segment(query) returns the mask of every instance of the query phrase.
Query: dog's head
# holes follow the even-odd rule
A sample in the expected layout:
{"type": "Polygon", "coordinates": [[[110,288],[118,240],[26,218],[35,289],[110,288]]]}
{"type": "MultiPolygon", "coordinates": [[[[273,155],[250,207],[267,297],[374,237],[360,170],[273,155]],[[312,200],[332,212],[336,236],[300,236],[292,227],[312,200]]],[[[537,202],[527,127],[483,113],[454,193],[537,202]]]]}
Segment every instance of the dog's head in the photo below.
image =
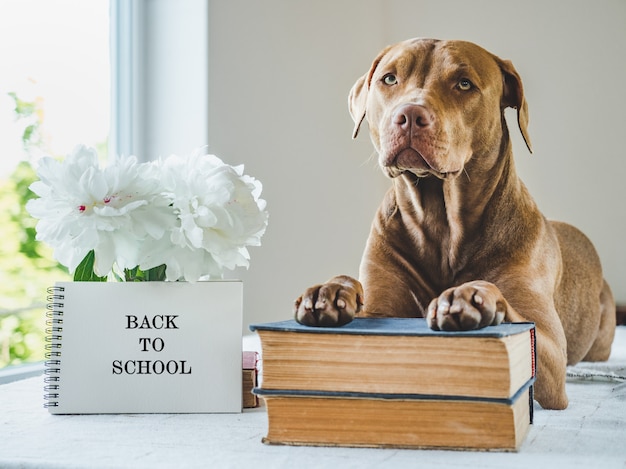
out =
{"type": "Polygon", "coordinates": [[[511,63],[501,59],[472,43],[460,41],[443,41],[428,39],[413,39],[385,48],[374,61],[369,71],[357,81],[350,92],[349,109],[355,124],[353,137],[357,137],[362,121],[367,119],[373,144],[379,155],[379,163],[388,176],[394,177],[407,170],[421,177],[432,175],[442,179],[457,177],[473,157],[496,153],[506,127],[504,119],[504,108],[511,107],[517,109],[518,124],[529,150],[531,145],[527,130],[528,112],[520,77],[511,63]]]}

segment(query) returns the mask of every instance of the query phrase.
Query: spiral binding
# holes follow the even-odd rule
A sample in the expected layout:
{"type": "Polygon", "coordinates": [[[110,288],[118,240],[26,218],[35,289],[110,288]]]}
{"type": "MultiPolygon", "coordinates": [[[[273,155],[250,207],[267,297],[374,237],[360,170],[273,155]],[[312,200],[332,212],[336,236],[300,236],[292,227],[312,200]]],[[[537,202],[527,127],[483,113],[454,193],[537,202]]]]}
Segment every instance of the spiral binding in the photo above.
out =
{"type": "Polygon", "coordinates": [[[64,287],[58,286],[54,286],[47,289],[46,321],[45,356],[44,398],[46,402],[44,404],[44,408],[54,407],[58,407],[61,357],[61,346],[63,327],[64,291],[64,287]]]}

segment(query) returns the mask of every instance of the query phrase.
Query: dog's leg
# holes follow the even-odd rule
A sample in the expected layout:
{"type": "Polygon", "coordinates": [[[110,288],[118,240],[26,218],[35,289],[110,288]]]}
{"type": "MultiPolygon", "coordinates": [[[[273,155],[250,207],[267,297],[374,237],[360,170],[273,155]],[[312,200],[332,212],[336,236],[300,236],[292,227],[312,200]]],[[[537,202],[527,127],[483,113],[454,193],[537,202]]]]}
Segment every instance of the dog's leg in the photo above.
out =
{"type": "MultiPolygon", "coordinates": [[[[545,409],[565,409],[568,404],[565,386],[567,356],[565,335],[553,305],[543,304],[535,297],[535,303],[525,308],[525,317],[518,313],[509,303],[496,285],[485,281],[472,281],[447,290],[431,302],[428,309],[427,320],[430,327],[436,330],[468,330],[498,324],[504,320],[510,322],[534,321],[536,325],[537,362],[541,368],[537,372],[537,379],[535,387],[535,398],[545,409]]],[[[531,292],[521,293],[519,285],[516,297],[533,297],[531,292]]]]}
{"type": "Polygon", "coordinates": [[[609,357],[614,336],[616,323],[615,302],[610,288],[605,280],[600,299],[600,303],[601,313],[600,324],[596,338],[590,349],[582,360],[584,361],[606,361],[609,357]]]}

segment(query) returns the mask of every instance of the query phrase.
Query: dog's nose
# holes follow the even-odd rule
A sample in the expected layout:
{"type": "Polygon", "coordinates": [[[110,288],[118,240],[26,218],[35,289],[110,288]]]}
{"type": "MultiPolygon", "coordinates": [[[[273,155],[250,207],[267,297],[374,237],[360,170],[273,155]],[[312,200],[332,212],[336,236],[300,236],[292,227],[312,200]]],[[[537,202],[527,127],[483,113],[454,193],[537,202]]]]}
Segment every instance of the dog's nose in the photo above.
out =
{"type": "Polygon", "coordinates": [[[397,126],[405,130],[409,130],[414,124],[419,128],[425,128],[433,124],[434,118],[427,108],[421,105],[411,104],[404,104],[396,109],[392,117],[392,123],[397,126]]]}

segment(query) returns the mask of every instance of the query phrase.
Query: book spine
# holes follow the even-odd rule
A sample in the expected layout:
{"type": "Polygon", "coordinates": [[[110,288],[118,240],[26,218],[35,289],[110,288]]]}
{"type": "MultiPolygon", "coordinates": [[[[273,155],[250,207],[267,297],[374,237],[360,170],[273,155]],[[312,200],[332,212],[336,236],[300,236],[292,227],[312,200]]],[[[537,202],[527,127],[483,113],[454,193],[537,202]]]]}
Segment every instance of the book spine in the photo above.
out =
{"type": "Polygon", "coordinates": [[[58,407],[59,403],[60,370],[61,362],[61,346],[63,326],[63,313],[65,296],[63,287],[57,286],[47,288],[46,323],[45,351],[44,390],[44,408],[58,407]]]}
{"type": "Polygon", "coordinates": [[[534,326],[530,331],[531,349],[531,362],[532,378],[536,377],[536,330],[534,326]]]}
{"type": "MultiPolygon", "coordinates": [[[[531,362],[532,378],[535,379],[536,377],[536,353],[536,329],[534,325],[530,330],[531,350],[531,362]]],[[[529,412],[530,424],[534,424],[534,384],[530,387],[529,394],[529,412]]]]}

